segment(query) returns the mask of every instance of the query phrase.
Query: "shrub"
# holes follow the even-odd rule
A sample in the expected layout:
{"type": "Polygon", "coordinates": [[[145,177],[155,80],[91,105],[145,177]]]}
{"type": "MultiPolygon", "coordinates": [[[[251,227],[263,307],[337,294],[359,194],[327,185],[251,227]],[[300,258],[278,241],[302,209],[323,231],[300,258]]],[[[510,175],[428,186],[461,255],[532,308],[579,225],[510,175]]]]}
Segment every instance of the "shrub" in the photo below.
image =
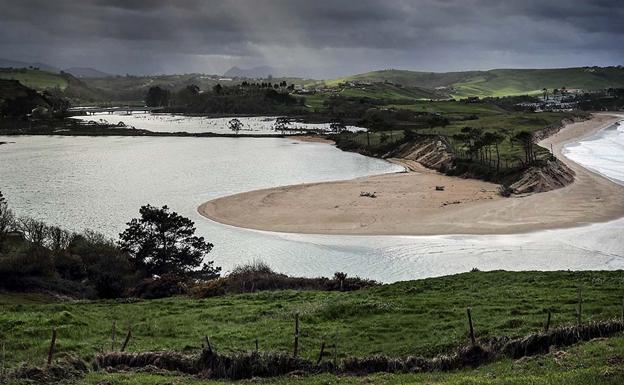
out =
{"type": "Polygon", "coordinates": [[[336,273],[333,280],[325,277],[315,278],[293,277],[273,271],[265,262],[256,261],[248,264],[235,267],[229,275],[223,278],[196,285],[192,291],[193,295],[200,298],[204,298],[235,293],[247,293],[259,291],[282,290],[314,290],[337,291],[341,290],[350,291],[377,285],[375,281],[358,278],[349,278],[343,273],[336,273]]]}
{"type": "Polygon", "coordinates": [[[54,274],[54,267],[51,258],[47,255],[30,253],[19,250],[0,256],[0,284],[10,279],[18,279],[25,276],[44,277],[52,277],[54,274]]]}
{"type": "Polygon", "coordinates": [[[191,293],[194,297],[201,298],[208,298],[217,296],[221,296],[227,294],[228,285],[227,278],[219,278],[214,280],[200,283],[192,287],[191,293]]]}
{"type": "Polygon", "coordinates": [[[62,278],[66,279],[75,280],[79,280],[84,279],[87,275],[86,268],[80,256],[63,252],[54,256],[54,266],[56,271],[62,278]]]}
{"type": "Polygon", "coordinates": [[[153,299],[164,298],[187,293],[187,287],[180,279],[180,277],[173,275],[164,275],[161,277],[143,279],[138,285],[130,290],[129,295],[133,297],[137,297],[147,299],[153,299]]]}

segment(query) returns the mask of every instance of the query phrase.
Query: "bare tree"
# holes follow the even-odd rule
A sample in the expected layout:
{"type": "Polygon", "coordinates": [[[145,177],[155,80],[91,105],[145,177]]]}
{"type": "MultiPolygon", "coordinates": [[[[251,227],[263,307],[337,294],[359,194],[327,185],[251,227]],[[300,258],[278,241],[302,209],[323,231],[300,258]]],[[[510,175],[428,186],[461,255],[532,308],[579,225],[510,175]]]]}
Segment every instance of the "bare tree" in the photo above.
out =
{"type": "Polygon", "coordinates": [[[32,248],[39,249],[45,247],[47,237],[48,229],[47,225],[43,222],[30,218],[20,218],[18,222],[18,226],[19,230],[23,233],[24,238],[30,243],[32,248]]]}
{"type": "Polygon", "coordinates": [[[12,211],[8,206],[6,200],[0,191],[0,250],[2,249],[4,242],[9,231],[13,230],[15,223],[15,217],[12,211]]]}
{"type": "Polygon", "coordinates": [[[53,252],[58,252],[67,249],[74,236],[74,234],[68,231],[62,229],[56,226],[50,226],[47,230],[47,236],[49,247],[53,252]]]}

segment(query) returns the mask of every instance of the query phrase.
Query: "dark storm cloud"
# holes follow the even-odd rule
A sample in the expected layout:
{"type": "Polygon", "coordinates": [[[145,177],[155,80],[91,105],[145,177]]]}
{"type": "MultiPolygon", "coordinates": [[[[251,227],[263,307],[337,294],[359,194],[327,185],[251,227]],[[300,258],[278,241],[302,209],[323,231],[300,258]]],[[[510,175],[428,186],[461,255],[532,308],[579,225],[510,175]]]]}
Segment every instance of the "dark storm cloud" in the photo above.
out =
{"type": "Polygon", "coordinates": [[[504,67],[538,67],[622,64],[624,57],[624,12],[619,1],[602,0],[584,1],[404,0],[232,0],[228,1],[177,0],[124,1],[120,0],[26,0],[18,1],[0,0],[0,49],[5,57],[18,60],[42,61],[59,66],[91,66],[118,73],[175,72],[220,72],[232,65],[246,66],[268,64],[289,73],[325,77],[377,68],[405,68],[429,70],[451,70],[504,67]]]}

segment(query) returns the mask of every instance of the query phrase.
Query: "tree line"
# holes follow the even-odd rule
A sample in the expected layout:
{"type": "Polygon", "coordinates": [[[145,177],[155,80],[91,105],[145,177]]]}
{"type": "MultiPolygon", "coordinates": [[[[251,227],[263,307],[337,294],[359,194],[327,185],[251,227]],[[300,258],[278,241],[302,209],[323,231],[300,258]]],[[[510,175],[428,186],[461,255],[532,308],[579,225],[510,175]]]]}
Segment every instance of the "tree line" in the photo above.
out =
{"type": "Polygon", "coordinates": [[[270,83],[252,83],[244,82],[239,85],[226,87],[217,83],[212,89],[202,91],[197,85],[189,85],[176,92],[158,86],[150,87],[145,97],[145,104],[150,107],[162,107],[169,112],[196,113],[221,113],[244,114],[268,114],[301,113],[305,112],[305,99],[289,94],[295,87],[284,82],[274,84],[270,83]]]}

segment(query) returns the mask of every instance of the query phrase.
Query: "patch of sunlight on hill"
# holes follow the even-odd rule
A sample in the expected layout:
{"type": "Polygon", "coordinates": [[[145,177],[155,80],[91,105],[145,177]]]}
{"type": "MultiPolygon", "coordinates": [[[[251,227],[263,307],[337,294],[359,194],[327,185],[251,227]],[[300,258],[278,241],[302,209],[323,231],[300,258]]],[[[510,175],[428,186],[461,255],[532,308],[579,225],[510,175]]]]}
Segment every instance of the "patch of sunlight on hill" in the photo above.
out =
{"type": "Polygon", "coordinates": [[[28,87],[38,90],[42,90],[50,88],[55,88],[57,87],[63,90],[68,86],[67,80],[57,74],[38,70],[28,70],[24,71],[20,70],[8,72],[0,72],[0,79],[8,79],[17,80],[22,84],[28,87]]]}

